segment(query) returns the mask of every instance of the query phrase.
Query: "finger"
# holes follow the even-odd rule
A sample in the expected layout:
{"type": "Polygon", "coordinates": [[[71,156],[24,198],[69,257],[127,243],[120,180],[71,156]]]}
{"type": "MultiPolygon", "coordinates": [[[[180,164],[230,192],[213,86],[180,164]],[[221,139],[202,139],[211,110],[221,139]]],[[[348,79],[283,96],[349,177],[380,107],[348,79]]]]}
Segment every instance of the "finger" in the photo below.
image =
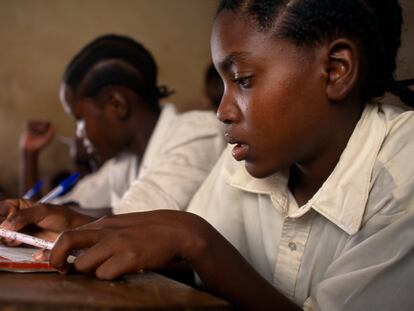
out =
{"type": "Polygon", "coordinates": [[[0,201],[0,216],[6,218],[11,214],[21,209],[23,209],[33,205],[31,201],[16,199],[12,200],[8,200],[0,201]]]}
{"type": "Polygon", "coordinates": [[[11,212],[18,209],[18,207],[17,200],[2,200],[4,201],[0,201],[0,216],[6,218],[9,214],[11,212]]]}
{"type": "Polygon", "coordinates": [[[102,279],[107,280],[111,280],[116,278],[124,274],[131,272],[135,272],[142,271],[143,267],[139,266],[139,259],[135,256],[131,257],[131,256],[124,254],[116,253],[105,261],[105,262],[96,269],[95,273],[96,277],[102,279]]]}
{"type": "Polygon", "coordinates": [[[9,215],[6,220],[2,224],[5,229],[11,230],[18,231],[27,225],[32,224],[36,224],[42,221],[47,215],[47,208],[42,204],[40,205],[36,205],[31,208],[29,208],[18,210],[9,215]]]}
{"type": "Polygon", "coordinates": [[[74,266],[79,272],[86,273],[94,271],[105,261],[110,257],[111,257],[114,251],[114,247],[110,245],[105,241],[100,241],[88,249],[82,252],[76,258],[74,262],[74,266]]]}
{"type": "Polygon", "coordinates": [[[12,240],[7,238],[3,238],[1,241],[4,245],[13,247],[21,245],[22,243],[16,240],[12,240]]]}
{"type": "Polygon", "coordinates": [[[99,235],[98,231],[94,230],[90,230],[78,231],[71,230],[62,233],[58,238],[50,254],[49,260],[52,266],[59,268],[63,267],[66,262],[68,257],[72,251],[87,248],[97,243],[99,239],[99,235]]]}

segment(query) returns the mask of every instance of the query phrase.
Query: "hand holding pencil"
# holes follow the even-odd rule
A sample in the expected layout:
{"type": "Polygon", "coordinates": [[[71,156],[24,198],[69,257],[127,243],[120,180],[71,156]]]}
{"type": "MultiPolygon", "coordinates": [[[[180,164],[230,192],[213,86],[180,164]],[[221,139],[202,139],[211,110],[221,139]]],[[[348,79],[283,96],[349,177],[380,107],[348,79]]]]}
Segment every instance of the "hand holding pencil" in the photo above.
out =
{"type": "Polygon", "coordinates": [[[7,200],[0,202],[0,216],[3,220],[0,227],[11,232],[3,232],[3,237],[7,238],[4,244],[13,245],[18,245],[25,240],[19,240],[18,236],[11,231],[18,231],[23,230],[26,226],[34,224],[36,231],[30,233],[37,237],[53,242],[62,231],[73,228],[86,223],[92,220],[92,218],[78,213],[65,206],[47,204],[48,201],[72,185],[76,181],[79,176],[75,174],[64,181],[40,200],[36,202],[18,199],[12,200],[7,200]],[[9,239],[13,235],[14,239],[9,239]]]}

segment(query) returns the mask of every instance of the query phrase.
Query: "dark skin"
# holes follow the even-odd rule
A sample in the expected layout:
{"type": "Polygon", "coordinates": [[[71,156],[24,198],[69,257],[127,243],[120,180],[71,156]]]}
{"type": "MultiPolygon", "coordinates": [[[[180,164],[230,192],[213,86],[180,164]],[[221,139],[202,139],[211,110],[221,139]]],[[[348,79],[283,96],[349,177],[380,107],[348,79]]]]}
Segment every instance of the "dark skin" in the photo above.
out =
{"type": "Polygon", "coordinates": [[[21,150],[21,162],[22,172],[20,190],[22,195],[27,191],[39,180],[38,161],[39,154],[53,139],[55,132],[55,128],[50,122],[44,121],[29,121],[21,137],[19,146],[21,150]]]}
{"type": "MultiPolygon", "coordinates": [[[[77,122],[77,134],[84,140],[84,144],[102,160],[107,160],[126,150],[142,158],[149,140],[158,120],[159,112],[149,108],[136,93],[124,87],[115,85],[104,88],[96,98],[85,97],[78,95],[81,91],[76,92],[62,84],[60,95],[62,104],[66,112],[72,116],[77,122]],[[80,124],[83,128],[79,130],[80,124]]],[[[3,225],[13,230],[22,230],[29,222],[39,223],[40,219],[51,217],[51,223],[55,221],[62,225],[55,234],[47,233],[50,240],[54,240],[61,231],[70,229],[98,218],[104,215],[111,214],[111,207],[99,209],[92,215],[91,210],[76,206],[71,208],[48,204],[37,204],[33,202],[20,200],[7,200],[0,203],[0,216],[8,219],[3,225]],[[89,214],[91,218],[85,218],[85,214],[89,214]],[[26,207],[33,207],[29,212],[26,207]]],[[[41,225],[42,230],[49,228],[41,225]]],[[[42,231],[37,234],[43,236],[42,231]]],[[[81,83],[79,90],[83,87],[81,83]]]]}
{"type": "MultiPolygon", "coordinates": [[[[82,91],[82,85],[79,86],[79,91],[76,92],[63,84],[61,90],[61,101],[65,110],[77,121],[77,133],[79,138],[83,140],[85,145],[89,152],[96,154],[102,162],[114,157],[123,151],[126,150],[142,158],[148,143],[159,117],[159,112],[149,108],[139,95],[125,87],[114,85],[106,87],[94,98],[79,95],[82,91]]],[[[96,219],[104,214],[111,214],[111,207],[107,207],[96,211],[96,219]]],[[[87,212],[78,207],[75,209],[82,214],[87,212]]],[[[71,216],[76,217],[76,213],[71,216]]]]}
{"type": "Polygon", "coordinates": [[[313,49],[291,47],[292,43],[286,40],[272,40],[272,33],[259,33],[251,30],[252,26],[242,17],[230,16],[235,14],[224,11],[216,21],[212,41],[213,60],[225,83],[225,92],[217,113],[220,120],[227,124],[226,136],[230,144],[235,144],[233,154],[238,161],[244,160],[248,171],[253,177],[262,178],[281,170],[292,169],[295,173],[289,187],[300,205],[307,202],[320,187],[333,170],[361,114],[362,106],[359,102],[358,88],[359,64],[357,46],[351,41],[344,38],[338,39],[313,49]]]}
{"type": "MultiPolygon", "coordinates": [[[[226,136],[231,144],[236,144],[233,154],[236,160],[244,161],[248,172],[255,177],[265,177],[282,170],[292,171],[289,186],[299,204],[307,201],[317,190],[333,170],[361,114],[362,105],[359,101],[359,79],[360,73],[358,48],[351,39],[337,38],[311,48],[300,48],[286,39],[276,38],[273,34],[256,31],[251,20],[224,10],[216,19],[212,35],[212,47],[213,61],[225,83],[225,92],[218,111],[218,118],[227,124],[226,136]]],[[[65,266],[67,256],[73,249],[88,249],[73,262],[77,269],[86,273],[94,272],[99,278],[113,279],[127,272],[163,267],[178,260],[185,260],[195,269],[207,288],[234,303],[239,308],[249,310],[300,310],[300,308],[281,294],[252,268],[229,242],[204,220],[190,213],[170,211],[156,211],[107,217],[79,228],[61,234],[50,254],[50,260],[53,265],[61,268],[65,266]]]]}
{"type": "Polygon", "coordinates": [[[79,124],[84,124],[84,130],[78,130],[78,134],[82,139],[87,140],[87,143],[102,161],[108,160],[124,150],[128,150],[142,158],[149,140],[157,122],[159,115],[157,111],[149,109],[139,96],[134,92],[122,86],[110,86],[101,91],[97,98],[82,97],[63,84],[61,91],[61,100],[65,109],[76,121],[79,129],[79,124]]]}

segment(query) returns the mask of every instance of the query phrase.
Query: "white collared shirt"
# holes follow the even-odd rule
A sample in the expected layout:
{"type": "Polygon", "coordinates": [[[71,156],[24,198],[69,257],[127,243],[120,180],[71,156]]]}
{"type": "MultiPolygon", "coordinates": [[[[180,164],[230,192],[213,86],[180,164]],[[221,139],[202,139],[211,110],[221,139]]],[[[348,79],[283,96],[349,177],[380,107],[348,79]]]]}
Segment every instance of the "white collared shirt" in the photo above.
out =
{"type": "Polygon", "coordinates": [[[232,243],[260,274],[290,299],[307,310],[413,310],[414,303],[414,201],[414,113],[392,106],[372,103],[367,105],[336,167],[317,193],[304,205],[299,207],[287,186],[288,174],[279,173],[264,179],[253,178],[247,173],[243,162],[235,162],[228,148],[191,202],[188,211],[198,214],[206,219],[232,243]]]}
{"type": "Polygon", "coordinates": [[[113,165],[113,159],[110,159],[103,164],[97,171],[87,175],[77,182],[75,186],[67,193],[52,200],[51,203],[56,204],[63,204],[71,202],[75,202],[81,206],[90,209],[98,209],[110,206],[111,200],[110,184],[108,175],[113,165]]]}
{"type": "Polygon", "coordinates": [[[93,208],[112,207],[115,214],[144,211],[159,209],[170,209],[183,210],[209,173],[225,147],[225,143],[222,126],[212,111],[191,111],[179,114],[177,113],[174,105],[168,104],[163,106],[160,117],[152,134],[141,162],[136,155],[126,151],[111,159],[98,172],[84,177],[68,195],[58,199],[53,203],[62,203],[70,201],[75,201],[85,208],[93,208]]]}
{"type": "Polygon", "coordinates": [[[169,209],[182,210],[186,208],[192,197],[209,173],[224,149],[225,143],[222,126],[212,111],[191,111],[179,114],[177,113],[174,105],[168,104],[163,107],[162,112],[151,137],[141,163],[135,162],[131,164],[132,159],[127,155],[123,161],[130,169],[130,173],[126,172],[119,174],[125,177],[123,182],[120,178],[112,178],[112,201],[113,213],[118,214],[158,209],[169,209]],[[114,193],[115,188],[122,190],[114,193]]]}

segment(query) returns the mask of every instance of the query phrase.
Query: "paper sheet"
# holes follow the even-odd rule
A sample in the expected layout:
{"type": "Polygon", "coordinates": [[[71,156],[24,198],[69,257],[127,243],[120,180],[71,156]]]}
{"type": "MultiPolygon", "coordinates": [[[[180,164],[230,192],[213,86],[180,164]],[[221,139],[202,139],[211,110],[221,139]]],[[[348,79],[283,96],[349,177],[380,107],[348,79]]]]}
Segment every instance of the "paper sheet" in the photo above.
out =
{"type": "Polygon", "coordinates": [[[57,271],[46,261],[38,262],[33,259],[32,254],[40,250],[37,248],[9,247],[0,245],[0,271],[17,272],[46,272],[57,271]]]}
{"type": "Polygon", "coordinates": [[[2,257],[11,261],[16,262],[34,262],[34,259],[32,258],[32,254],[40,250],[37,248],[33,248],[13,247],[9,247],[2,245],[0,245],[0,257],[2,257]]]}

